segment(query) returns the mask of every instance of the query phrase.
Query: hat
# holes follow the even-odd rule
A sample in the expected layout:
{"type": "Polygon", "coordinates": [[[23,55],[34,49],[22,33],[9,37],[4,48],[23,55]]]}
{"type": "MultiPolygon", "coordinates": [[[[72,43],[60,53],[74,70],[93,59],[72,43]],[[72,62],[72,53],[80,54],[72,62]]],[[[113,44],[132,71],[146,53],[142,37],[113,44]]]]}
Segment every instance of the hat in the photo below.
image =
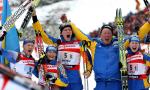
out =
{"type": "Polygon", "coordinates": [[[33,43],[34,44],[35,43],[34,40],[25,39],[23,42],[23,46],[28,43],[33,43]]]}
{"type": "Polygon", "coordinates": [[[48,51],[52,51],[57,52],[57,48],[56,47],[51,45],[52,46],[48,46],[46,49],[46,54],[48,51]]]}
{"type": "Polygon", "coordinates": [[[138,42],[139,44],[140,40],[139,37],[136,35],[134,35],[130,37],[130,42],[138,42]]]}
{"type": "Polygon", "coordinates": [[[102,26],[99,32],[99,34],[101,34],[104,28],[108,28],[112,33],[113,35],[113,27],[110,25],[108,24],[106,24],[102,26]]]}
{"type": "Polygon", "coordinates": [[[59,28],[61,32],[62,32],[64,28],[69,27],[72,29],[71,25],[69,24],[71,23],[64,23],[62,24],[61,24],[59,28]]]}

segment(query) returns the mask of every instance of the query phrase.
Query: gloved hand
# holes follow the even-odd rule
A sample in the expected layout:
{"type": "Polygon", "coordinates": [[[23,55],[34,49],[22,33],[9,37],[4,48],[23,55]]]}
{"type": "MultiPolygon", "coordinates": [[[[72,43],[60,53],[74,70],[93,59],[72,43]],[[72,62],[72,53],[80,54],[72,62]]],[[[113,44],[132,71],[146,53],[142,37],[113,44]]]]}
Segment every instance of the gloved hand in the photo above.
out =
{"type": "Polygon", "coordinates": [[[53,73],[47,73],[46,76],[47,81],[48,80],[50,84],[54,84],[57,78],[55,77],[53,73]]]}
{"type": "Polygon", "coordinates": [[[88,70],[83,73],[83,75],[86,77],[84,78],[88,78],[91,74],[92,73],[88,70]]]}

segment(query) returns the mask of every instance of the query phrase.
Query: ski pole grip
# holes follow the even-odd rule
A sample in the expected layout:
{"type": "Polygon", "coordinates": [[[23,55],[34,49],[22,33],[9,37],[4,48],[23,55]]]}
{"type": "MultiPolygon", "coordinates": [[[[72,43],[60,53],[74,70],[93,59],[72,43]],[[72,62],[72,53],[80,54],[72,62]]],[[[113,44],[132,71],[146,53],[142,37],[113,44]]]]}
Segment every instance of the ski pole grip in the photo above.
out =
{"type": "Polygon", "coordinates": [[[87,47],[90,47],[91,45],[91,41],[88,41],[87,43],[87,47]]]}
{"type": "Polygon", "coordinates": [[[59,45],[61,44],[61,40],[59,38],[57,41],[58,46],[59,45]]]}
{"type": "Polygon", "coordinates": [[[82,40],[82,42],[81,42],[84,47],[87,45],[87,41],[86,40],[82,40]]]}

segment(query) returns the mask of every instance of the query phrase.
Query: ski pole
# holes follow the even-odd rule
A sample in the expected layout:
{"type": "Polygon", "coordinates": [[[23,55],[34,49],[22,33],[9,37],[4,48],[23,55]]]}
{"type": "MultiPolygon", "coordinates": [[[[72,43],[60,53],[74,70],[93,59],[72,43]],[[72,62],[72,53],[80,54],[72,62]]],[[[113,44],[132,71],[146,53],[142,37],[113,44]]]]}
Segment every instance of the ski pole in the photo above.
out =
{"type": "MultiPolygon", "coordinates": [[[[83,60],[83,67],[85,73],[87,69],[87,62],[86,53],[87,45],[87,41],[83,40],[82,43],[82,52],[83,56],[82,54],[83,60]]],[[[85,90],[89,90],[88,83],[88,78],[85,77],[85,74],[84,76],[84,84],[85,90]]]]}

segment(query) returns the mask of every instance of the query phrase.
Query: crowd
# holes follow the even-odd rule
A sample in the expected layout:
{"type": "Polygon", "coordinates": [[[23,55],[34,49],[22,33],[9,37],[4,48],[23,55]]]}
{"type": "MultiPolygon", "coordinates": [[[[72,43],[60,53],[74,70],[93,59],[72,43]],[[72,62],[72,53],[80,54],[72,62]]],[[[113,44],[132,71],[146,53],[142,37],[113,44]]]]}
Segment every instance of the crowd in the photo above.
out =
{"type": "MultiPolygon", "coordinates": [[[[136,13],[131,13],[133,12],[128,13],[127,16],[125,16],[123,17],[124,21],[124,32],[126,36],[129,36],[133,34],[134,33],[138,32],[140,27],[146,22],[148,21],[148,19],[149,13],[147,8],[145,8],[145,9],[140,11],[136,13]]],[[[97,37],[99,33],[98,32],[100,28],[96,29],[98,30],[93,30],[93,31],[89,33],[89,36],[93,38],[97,37]]],[[[116,29],[115,24],[115,22],[110,22],[109,25],[113,26],[114,29],[116,29]]],[[[147,42],[146,39],[150,39],[146,37],[145,36],[145,42],[144,40],[145,44],[147,42]]],[[[114,30],[114,34],[117,35],[117,32],[115,31],[114,30]]]]}

